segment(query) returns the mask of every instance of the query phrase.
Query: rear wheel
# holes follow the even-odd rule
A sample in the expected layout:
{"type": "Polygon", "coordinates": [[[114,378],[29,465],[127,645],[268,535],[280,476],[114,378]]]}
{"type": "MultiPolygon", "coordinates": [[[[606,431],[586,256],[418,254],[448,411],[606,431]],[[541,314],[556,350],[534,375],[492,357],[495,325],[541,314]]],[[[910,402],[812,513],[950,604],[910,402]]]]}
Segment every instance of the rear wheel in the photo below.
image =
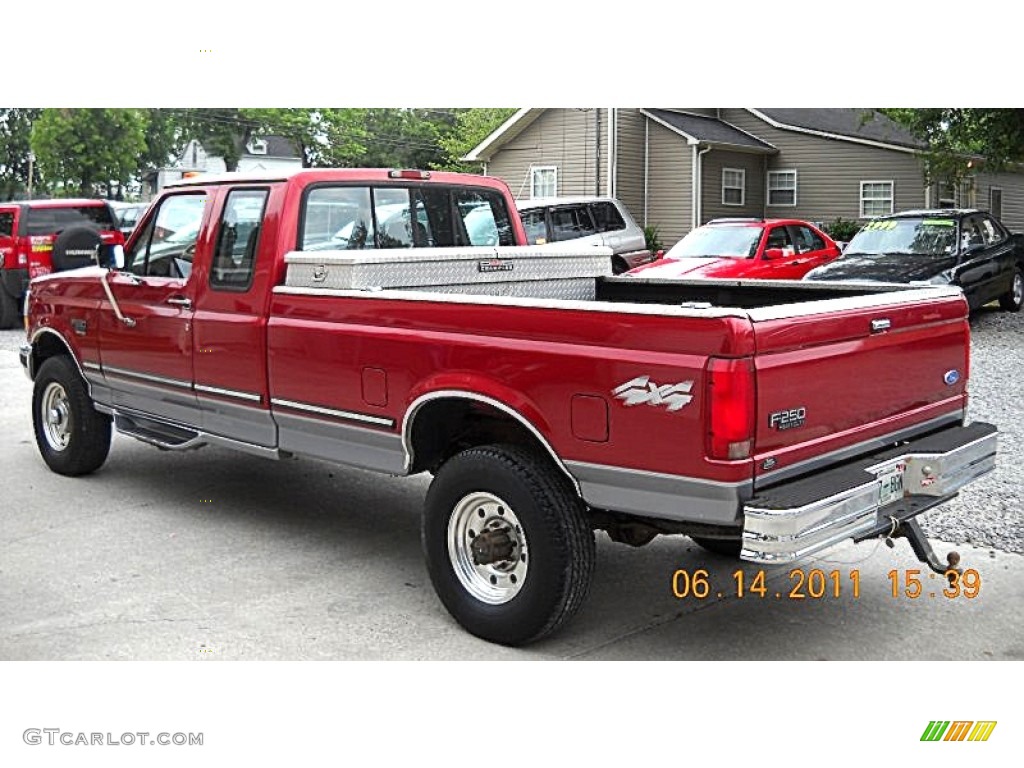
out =
{"type": "Polygon", "coordinates": [[[1024,304],[1024,268],[1017,266],[1014,272],[1012,284],[1010,290],[999,298],[1000,307],[1004,310],[1014,312],[1019,312],[1024,304]]]}
{"type": "Polygon", "coordinates": [[[33,402],[33,422],[37,445],[44,460],[51,470],[62,475],[75,476],[91,473],[103,464],[108,454],[111,441],[111,418],[95,410],[84,382],[72,361],[66,355],[48,358],[40,367],[34,381],[33,402]]]}
{"type": "Polygon", "coordinates": [[[583,504],[566,478],[546,458],[515,446],[495,445],[464,450],[445,463],[436,474],[427,495],[423,527],[423,541],[428,570],[439,598],[454,618],[471,633],[489,641],[510,645],[527,644],[555,631],[579,609],[589,588],[595,557],[594,536],[585,515],[583,504]]]}
{"type": "Polygon", "coordinates": [[[742,546],[740,538],[730,539],[720,539],[691,536],[690,538],[702,548],[713,553],[726,557],[735,558],[739,557],[742,546]]]}

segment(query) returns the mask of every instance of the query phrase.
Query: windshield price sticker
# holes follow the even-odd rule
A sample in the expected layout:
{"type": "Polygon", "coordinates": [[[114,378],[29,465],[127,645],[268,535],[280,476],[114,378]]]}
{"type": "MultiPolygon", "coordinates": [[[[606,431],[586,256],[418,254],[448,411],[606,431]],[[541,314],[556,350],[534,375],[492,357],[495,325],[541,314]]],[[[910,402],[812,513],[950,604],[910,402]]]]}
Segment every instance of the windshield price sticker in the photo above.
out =
{"type": "Polygon", "coordinates": [[[881,230],[888,230],[895,229],[898,223],[894,218],[890,220],[876,220],[868,223],[863,229],[870,231],[881,230]]]}

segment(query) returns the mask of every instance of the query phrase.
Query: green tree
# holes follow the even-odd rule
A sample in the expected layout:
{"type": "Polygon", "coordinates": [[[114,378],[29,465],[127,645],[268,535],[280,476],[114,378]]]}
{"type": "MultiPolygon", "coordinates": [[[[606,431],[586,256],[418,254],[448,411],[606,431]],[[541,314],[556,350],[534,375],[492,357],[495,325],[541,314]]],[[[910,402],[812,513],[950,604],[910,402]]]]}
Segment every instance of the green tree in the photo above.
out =
{"type": "Polygon", "coordinates": [[[146,151],[145,132],[147,120],[143,109],[44,109],[32,128],[31,145],[40,169],[53,183],[56,193],[65,196],[85,195],[90,196],[113,195],[115,191],[137,173],[140,156],[146,151]]]}
{"type": "Polygon", "coordinates": [[[459,111],[456,116],[453,129],[439,139],[444,155],[441,167],[448,170],[474,172],[479,170],[478,164],[466,163],[460,160],[515,112],[516,108],[473,108],[459,111]]]}
{"type": "MultiPolygon", "coordinates": [[[[42,109],[2,108],[0,112],[0,200],[8,200],[27,191],[29,180],[29,159],[32,124],[39,117],[42,109]]],[[[33,172],[33,194],[44,189],[43,178],[34,167],[33,172]]]]}
{"type": "Polygon", "coordinates": [[[289,140],[299,151],[303,161],[303,167],[323,167],[335,165],[348,165],[365,152],[366,131],[363,125],[362,110],[318,108],[289,109],[285,108],[248,108],[241,111],[244,119],[252,123],[257,134],[280,136],[289,140]]]}
{"type": "Polygon", "coordinates": [[[174,156],[181,152],[189,138],[186,134],[181,117],[175,110],[159,108],[146,109],[145,151],[139,161],[139,171],[167,166],[174,156]]]}
{"type": "Polygon", "coordinates": [[[1024,109],[993,109],[936,108],[932,109],[886,109],[882,111],[905,126],[914,134],[928,143],[928,156],[929,176],[933,179],[959,179],[967,174],[970,156],[980,156],[988,170],[999,170],[1024,161],[1024,109]]]}

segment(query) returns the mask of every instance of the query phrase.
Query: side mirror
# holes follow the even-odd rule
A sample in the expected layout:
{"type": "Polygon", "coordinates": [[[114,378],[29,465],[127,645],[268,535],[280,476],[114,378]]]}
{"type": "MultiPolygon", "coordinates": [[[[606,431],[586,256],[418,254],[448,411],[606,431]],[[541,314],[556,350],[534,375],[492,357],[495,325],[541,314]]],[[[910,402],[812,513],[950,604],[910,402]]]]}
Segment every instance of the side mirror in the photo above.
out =
{"type": "Polygon", "coordinates": [[[786,254],[785,250],[781,248],[769,248],[764,251],[763,259],[768,260],[775,260],[784,258],[786,254]]]}
{"type": "Polygon", "coordinates": [[[655,259],[661,259],[664,257],[665,253],[664,249],[659,249],[655,254],[655,259]]]}
{"type": "Polygon", "coordinates": [[[962,256],[968,256],[973,254],[985,248],[985,245],[981,243],[976,243],[972,244],[969,244],[964,247],[962,251],[962,256]]]}

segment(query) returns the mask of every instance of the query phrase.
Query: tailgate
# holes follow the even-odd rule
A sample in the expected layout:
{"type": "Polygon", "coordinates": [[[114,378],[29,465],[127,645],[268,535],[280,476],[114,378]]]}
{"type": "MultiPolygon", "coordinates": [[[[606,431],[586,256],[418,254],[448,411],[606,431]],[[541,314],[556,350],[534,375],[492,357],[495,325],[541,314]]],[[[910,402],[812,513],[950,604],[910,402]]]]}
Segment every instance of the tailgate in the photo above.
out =
{"type": "Polygon", "coordinates": [[[768,311],[752,310],[756,347],[756,394],[755,472],[762,486],[961,420],[966,403],[969,345],[968,305],[959,294],[923,290],[802,304],[768,311]]]}

